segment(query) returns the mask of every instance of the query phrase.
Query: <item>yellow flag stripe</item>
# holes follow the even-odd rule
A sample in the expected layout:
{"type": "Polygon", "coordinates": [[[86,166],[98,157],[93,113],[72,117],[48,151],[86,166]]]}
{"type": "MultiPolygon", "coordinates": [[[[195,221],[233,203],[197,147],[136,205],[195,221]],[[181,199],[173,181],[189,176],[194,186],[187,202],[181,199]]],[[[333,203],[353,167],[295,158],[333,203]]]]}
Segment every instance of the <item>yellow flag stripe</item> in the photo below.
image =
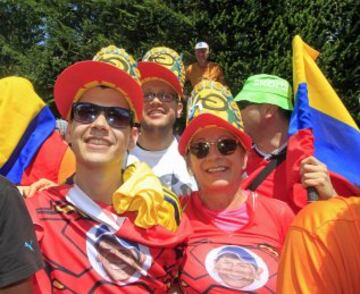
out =
{"type": "Polygon", "coordinates": [[[300,83],[307,83],[308,89],[309,105],[315,109],[356,129],[359,130],[355,122],[336,93],[318,67],[315,61],[319,53],[301,40],[300,36],[295,36],[293,42],[293,70],[294,88],[295,94],[300,83]]]}

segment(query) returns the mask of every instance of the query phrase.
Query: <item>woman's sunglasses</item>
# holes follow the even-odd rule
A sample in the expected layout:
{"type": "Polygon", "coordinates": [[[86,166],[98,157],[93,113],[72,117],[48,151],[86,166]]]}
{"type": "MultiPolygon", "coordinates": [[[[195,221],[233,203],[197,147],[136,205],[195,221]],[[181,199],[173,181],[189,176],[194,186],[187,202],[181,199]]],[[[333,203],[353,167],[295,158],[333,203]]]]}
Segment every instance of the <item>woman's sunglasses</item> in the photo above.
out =
{"type": "Polygon", "coordinates": [[[114,128],[121,129],[128,126],[133,124],[133,113],[128,109],[120,107],[110,107],[100,106],[95,104],[78,102],[72,105],[71,118],[78,122],[85,124],[89,124],[95,121],[100,114],[104,113],[107,122],[110,126],[114,128]]]}
{"type": "Polygon", "coordinates": [[[240,145],[239,142],[233,139],[219,139],[218,141],[214,142],[205,142],[207,141],[198,142],[190,144],[189,151],[195,156],[199,159],[205,158],[205,157],[209,154],[211,145],[216,145],[217,148],[220,153],[225,156],[233,154],[238,146],[240,145]]]}

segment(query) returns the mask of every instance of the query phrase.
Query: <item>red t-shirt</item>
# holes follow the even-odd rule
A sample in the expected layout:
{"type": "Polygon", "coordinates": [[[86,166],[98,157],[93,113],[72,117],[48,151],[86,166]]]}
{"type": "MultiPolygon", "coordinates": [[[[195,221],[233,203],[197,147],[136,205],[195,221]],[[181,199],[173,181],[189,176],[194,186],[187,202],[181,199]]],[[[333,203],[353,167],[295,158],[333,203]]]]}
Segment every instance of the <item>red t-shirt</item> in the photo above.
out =
{"type": "MultiPolygon", "coordinates": [[[[190,231],[185,218],[176,233],[171,232],[160,226],[155,226],[146,230],[135,226],[133,222],[136,216],[133,212],[123,214],[124,220],[119,230],[115,231],[107,225],[92,219],[72,205],[66,198],[71,186],[63,185],[39,193],[26,201],[35,226],[37,238],[47,267],[35,275],[34,282],[38,293],[106,293],[115,292],[142,293],[164,293],[177,275],[178,266],[181,261],[183,248],[182,244],[190,231]]],[[[115,214],[113,207],[98,204],[105,212],[115,214]]]]}
{"type": "Polygon", "coordinates": [[[188,217],[193,229],[186,246],[183,266],[180,275],[180,283],[184,293],[235,293],[240,291],[260,293],[274,293],[276,288],[276,280],[279,255],[286,233],[294,215],[286,203],[277,200],[251,194],[246,203],[249,216],[249,223],[237,231],[227,232],[220,229],[215,225],[196,200],[197,192],[194,192],[190,198],[185,199],[184,212],[188,217]]]}
{"type": "MultiPolygon", "coordinates": [[[[296,212],[301,208],[294,203],[291,192],[288,188],[287,179],[287,172],[286,159],[273,169],[270,173],[261,183],[255,191],[261,195],[281,200],[285,202],[296,212]]],[[[260,155],[252,148],[249,154],[248,162],[246,171],[248,175],[252,175],[252,173],[258,174],[262,169],[266,167],[269,161],[260,155]]],[[[304,206],[306,203],[304,201],[304,206]]]]}

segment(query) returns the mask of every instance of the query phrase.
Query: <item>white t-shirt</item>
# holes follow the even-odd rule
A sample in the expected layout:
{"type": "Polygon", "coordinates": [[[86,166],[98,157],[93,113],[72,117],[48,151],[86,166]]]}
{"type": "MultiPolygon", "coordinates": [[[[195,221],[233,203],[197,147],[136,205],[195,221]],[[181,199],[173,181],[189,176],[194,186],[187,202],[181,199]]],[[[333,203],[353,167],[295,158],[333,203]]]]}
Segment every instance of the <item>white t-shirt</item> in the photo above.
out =
{"type": "Polygon", "coordinates": [[[197,186],[194,178],[188,172],[185,161],[178,151],[178,143],[175,137],[167,149],[159,151],[151,151],[145,150],[138,146],[131,150],[127,158],[127,166],[137,160],[146,162],[152,169],[155,174],[159,177],[161,182],[168,187],[179,196],[184,196],[188,195],[193,191],[197,191],[197,186]]]}

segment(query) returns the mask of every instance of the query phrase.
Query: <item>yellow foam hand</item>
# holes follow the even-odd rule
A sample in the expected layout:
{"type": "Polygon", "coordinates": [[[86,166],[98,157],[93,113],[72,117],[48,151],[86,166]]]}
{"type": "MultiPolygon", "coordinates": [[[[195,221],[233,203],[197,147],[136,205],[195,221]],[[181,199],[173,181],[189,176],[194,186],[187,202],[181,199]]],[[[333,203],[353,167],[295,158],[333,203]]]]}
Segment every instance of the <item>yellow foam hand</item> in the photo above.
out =
{"type": "Polygon", "coordinates": [[[125,169],[123,177],[124,181],[123,185],[116,190],[112,197],[113,207],[118,214],[121,214],[127,211],[138,212],[135,221],[135,225],[144,228],[149,228],[156,225],[160,225],[171,231],[176,231],[180,220],[180,216],[181,212],[179,203],[175,194],[163,187],[160,181],[147,164],[143,162],[136,162],[125,169]]]}

